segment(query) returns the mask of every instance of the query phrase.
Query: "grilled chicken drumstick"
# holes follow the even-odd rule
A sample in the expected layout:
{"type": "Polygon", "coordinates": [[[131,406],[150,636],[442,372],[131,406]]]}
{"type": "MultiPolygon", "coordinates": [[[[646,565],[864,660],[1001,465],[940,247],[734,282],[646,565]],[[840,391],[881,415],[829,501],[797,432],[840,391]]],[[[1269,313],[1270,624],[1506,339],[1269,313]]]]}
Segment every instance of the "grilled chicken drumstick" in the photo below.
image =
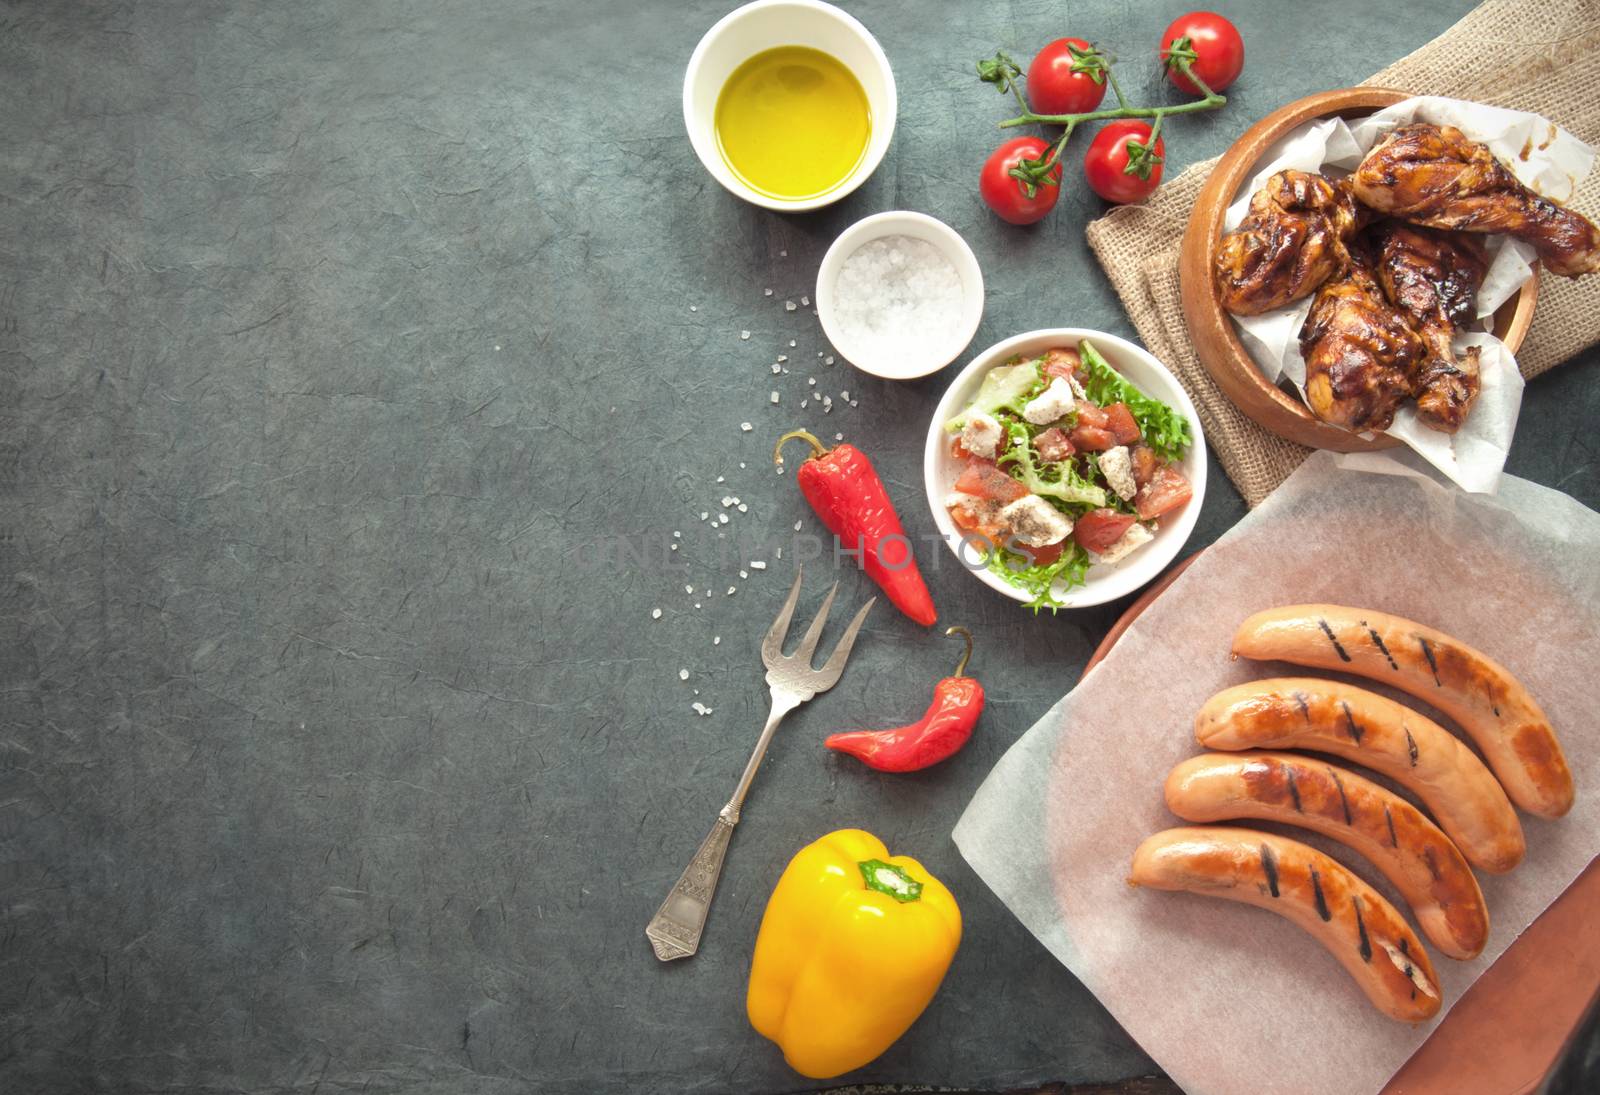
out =
{"type": "Polygon", "coordinates": [[[1369,152],[1350,180],[1356,198],[1369,207],[1399,219],[1436,228],[1485,233],[1507,233],[1532,244],[1548,271],[1565,277],[1600,272],[1600,228],[1582,216],[1540,196],[1522,185],[1488,148],[1470,140],[1455,127],[1415,124],[1398,128],[1369,152]]]}
{"type": "Polygon", "coordinates": [[[1251,198],[1250,211],[1237,229],[1222,240],[1217,251],[1217,281],[1223,307],[1234,314],[1251,315],[1267,312],[1310,294],[1348,263],[1347,242],[1370,215],[1354,202],[1347,187],[1317,174],[1287,169],[1271,176],[1251,198]]]}
{"type": "Polygon", "coordinates": [[[1479,349],[1472,346],[1458,360],[1451,345],[1454,332],[1474,315],[1474,301],[1488,266],[1483,245],[1472,235],[1410,226],[1390,221],[1378,229],[1380,244],[1378,276],[1389,299],[1412,321],[1421,337],[1424,352],[1410,383],[1422,423],[1433,429],[1452,434],[1461,427],[1479,391],[1479,349]]]}
{"type": "Polygon", "coordinates": [[[1410,378],[1423,353],[1422,343],[1405,318],[1385,299],[1365,251],[1356,249],[1344,274],[1321,287],[1301,331],[1300,341],[1306,369],[1305,394],[1313,413],[1322,420],[1357,431],[1386,429],[1391,423],[1397,406],[1410,392],[1410,378]]]}

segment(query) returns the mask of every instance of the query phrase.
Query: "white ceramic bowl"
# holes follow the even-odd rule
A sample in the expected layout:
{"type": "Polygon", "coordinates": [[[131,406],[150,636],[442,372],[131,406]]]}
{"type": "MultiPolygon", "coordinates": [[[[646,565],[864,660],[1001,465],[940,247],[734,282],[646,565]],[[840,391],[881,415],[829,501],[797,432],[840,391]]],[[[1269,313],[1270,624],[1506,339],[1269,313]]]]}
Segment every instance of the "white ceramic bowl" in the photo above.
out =
{"type": "Polygon", "coordinates": [[[826,336],[839,354],[861,371],[886,379],[913,379],[931,374],[956,359],[969,344],[978,327],[984,311],[984,289],[982,273],[974,254],[963,238],[945,223],[925,214],[908,211],[889,211],[864,218],[845,230],[828,249],[820,265],[816,290],[817,314],[826,336]],[[841,266],[860,247],[876,239],[898,235],[929,242],[952,263],[962,281],[962,316],[952,337],[937,350],[922,358],[899,354],[874,356],[867,348],[852,346],[841,330],[836,313],[836,284],[841,266]]]}
{"type": "Polygon", "coordinates": [[[1206,484],[1205,444],[1201,424],[1191,400],[1170,371],[1145,349],[1113,335],[1084,328],[1055,328],[1029,332],[1002,341],[981,352],[959,373],[937,406],[928,430],[924,461],[925,487],[933,518],[946,543],[966,569],[991,588],[1015,600],[1026,603],[1030,596],[989,571],[967,546],[944,505],[963,464],[950,453],[952,437],[943,426],[973,399],[986,373],[1014,355],[1029,357],[1056,346],[1072,346],[1087,337],[1110,365],[1143,392],[1170,405],[1189,420],[1194,442],[1179,466],[1192,484],[1193,497],[1181,511],[1163,518],[1153,541],[1117,562],[1090,566],[1085,585],[1064,593],[1057,586],[1056,599],[1069,608],[1101,604],[1132,592],[1156,577],[1177,554],[1190,535],[1203,502],[1206,484]]]}
{"type": "Polygon", "coordinates": [[[683,88],[684,121],[694,150],[709,173],[730,192],[754,204],[779,211],[798,212],[827,206],[854,191],[881,163],[894,133],[897,110],[897,90],[888,59],[872,34],[853,16],[821,0],[754,0],[723,17],[705,34],[690,57],[683,88]],[[751,56],[769,49],[790,45],[815,48],[839,60],[855,75],[866,95],[872,119],[867,150],[853,172],[831,191],[802,200],[784,200],[751,189],[730,169],[717,145],[714,117],[719,94],[734,70],[751,56]]]}

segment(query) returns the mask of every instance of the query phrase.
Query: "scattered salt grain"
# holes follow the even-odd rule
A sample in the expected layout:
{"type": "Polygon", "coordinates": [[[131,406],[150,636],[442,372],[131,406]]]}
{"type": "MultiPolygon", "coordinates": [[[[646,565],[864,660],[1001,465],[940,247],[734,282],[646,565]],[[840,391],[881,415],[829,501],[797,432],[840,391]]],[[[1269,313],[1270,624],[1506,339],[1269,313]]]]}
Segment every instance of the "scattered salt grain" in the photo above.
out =
{"type": "Polygon", "coordinates": [[[858,406],[858,400],[850,400],[848,404],[852,407],[858,406]]]}
{"type": "Polygon", "coordinates": [[[836,432],[833,438],[837,441],[842,441],[843,437],[842,433],[836,432]]]}
{"type": "Polygon", "coordinates": [[[748,512],[748,504],[740,502],[736,507],[739,512],[744,513],[748,512]]]}
{"type": "Polygon", "coordinates": [[[693,606],[695,610],[700,610],[702,606],[699,602],[695,602],[693,606]]]}
{"type": "Polygon", "coordinates": [[[809,401],[803,399],[800,405],[801,409],[805,409],[808,407],[809,401]]]}
{"type": "Polygon", "coordinates": [[[690,305],[688,309],[692,312],[697,312],[698,310],[697,305],[690,305]]]}
{"type": "Polygon", "coordinates": [[[678,551],[680,545],[677,543],[671,543],[670,547],[672,551],[678,551]]]}
{"type": "Polygon", "coordinates": [[[721,636],[714,636],[713,641],[713,645],[720,645],[721,640],[721,636]]]}
{"type": "Polygon", "coordinates": [[[807,381],[808,385],[814,386],[817,382],[815,376],[809,377],[807,381]]]}
{"type": "Polygon", "coordinates": [[[685,587],[686,593],[692,595],[694,591],[694,587],[691,585],[686,585],[685,587]]]}
{"type": "Polygon", "coordinates": [[[751,569],[758,570],[762,570],[766,569],[767,564],[763,561],[756,560],[758,561],[752,561],[749,565],[751,569]]]}
{"type": "Polygon", "coordinates": [[[788,361],[787,355],[781,354],[776,358],[779,363],[784,363],[788,361]]]}
{"type": "Polygon", "coordinates": [[[848,390],[842,390],[840,394],[842,399],[848,400],[850,398],[848,390]]]}
{"type": "Polygon", "coordinates": [[[778,391],[772,391],[770,397],[770,402],[777,405],[780,401],[780,396],[778,391]]]}
{"type": "Polygon", "coordinates": [[[780,258],[787,258],[788,254],[787,250],[780,250],[779,255],[780,258]]]}
{"type": "Polygon", "coordinates": [[[777,375],[781,373],[782,369],[781,365],[775,363],[771,366],[771,370],[772,374],[777,375]]]}
{"type": "Polygon", "coordinates": [[[652,619],[661,619],[663,614],[661,608],[654,608],[651,614],[652,619]]]}
{"type": "Polygon", "coordinates": [[[716,483],[721,483],[725,482],[725,477],[720,475],[716,479],[716,483]]]}
{"type": "Polygon", "coordinates": [[[749,575],[746,570],[741,569],[739,572],[740,579],[748,579],[749,575]]]}
{"type": "Polygon", "coordinates": [[[731,597],[736,591],[736,586],[729,586],[726,595],[731,597]]]}
{"type": "Polygon", "coordinates": [[[773,292],[774,292],[772,288],[765,288],[764,291],[764,296],[769,297],[773,296],[773,292]]]}
{"type": "Polygon", "coordinates": [[[793,300],[786,300],[784,306],[786,311],[791,312],[795,311],[797,307],[793,300]]]}
{"type": "Polygon", "coordinates": [[[889,236],[870,241],[851,254],[841,266],[834,289],[836,325],[842,347],[850,352],[853,360],[894,357],[924,360],[938,357],[959,334],[964,298],[960,275],[947,257],[929,242],[904,236],[889,236]]]}
{"type": "Polygon", "coordinates": [[[675,539],[682,539],[682,534],[680,530],[674,530],[672,534],[675,539]]]}
{"type": "Polygon", "coordinates": [[[724,525],[728,524],[730,520],[727,514],[719,514],[720,523],[724,525]]]}
{"type": "Polygon", "coordinates": [[[704,521],[709,518],[709,513],[703,510],[699,515],[699,520],[704,521]]]}
{"type": "Polygon", "coordinates": [[[680,680],[687,681],[690,676],[689,671],[685,668],[680,668],[678,675],[680,680]]]}
{"type": "Polygon", "coordinates": [[[741,340],[747,340],[750,338],[751,334],[750,330],[741,330],[739,336],[741,340]]]}
{"type": "MultiPolygon", "coordinates": [[[[797,520],[794,525],[794,529],[796,532],[801,531],[803,523],[802,521],[797,520]]],[[[838,439],[839,435],[836,435],[836,439],[838,439]]]]}
{"type": "Polygon", "coordinates": [[[808,296],[802,296],[799,303],[803,306],[810,306],[810,300],[808,296]]]}
{"type": "Polygon", "coordinates": [[[740,461],[739,466],[742,470],[746,468],[746,464],[745,462],[741,462],[740,461]]]}
{"type": "Polygon", "coordinates": [[[704,705],[696,700],[691,706],[696,713],[701,716],[707,716],[713,713],[713,709],[704,705]]]}
{"type": "Polygon", "coordinates": [[[749,432],[753,430],[753,425],[748,422],[741,422],[740,427],[743,432],[749,432]]]}
{"type": "Polygon", "coordinates": [[[826,355],[824,358],[824,364],[830,366],[835,363],[835,357],[832,355],[826,355]]]}
{"type": "Polygon", "coordinates": [[[780,546],[775,549],[776,558],[781,559],[783,554],[783,550],[780,546]]]}
{"type": "Polygon", "coordinates": [[[796,340],[791,339],[788,344],[790,348],[796,348],[797,344],[796,340]]]}

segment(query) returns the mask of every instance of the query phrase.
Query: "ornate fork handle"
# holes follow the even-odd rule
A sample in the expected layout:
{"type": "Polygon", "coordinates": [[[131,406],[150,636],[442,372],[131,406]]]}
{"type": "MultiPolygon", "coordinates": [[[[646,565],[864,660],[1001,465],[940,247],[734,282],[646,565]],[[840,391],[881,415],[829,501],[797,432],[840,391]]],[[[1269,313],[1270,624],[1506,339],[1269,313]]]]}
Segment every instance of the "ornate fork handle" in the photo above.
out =
{"type": "Polygon", "coordinates": [[[648,925],[646,933],[659,960],[668,961],[691,956],[696,953],[734,829],[739,820],[744,800],[780,719],[805,699],[773,688],[772,708],[765,726],[733,796],[724,807],[691,861],[669,893],[648,925]]]}

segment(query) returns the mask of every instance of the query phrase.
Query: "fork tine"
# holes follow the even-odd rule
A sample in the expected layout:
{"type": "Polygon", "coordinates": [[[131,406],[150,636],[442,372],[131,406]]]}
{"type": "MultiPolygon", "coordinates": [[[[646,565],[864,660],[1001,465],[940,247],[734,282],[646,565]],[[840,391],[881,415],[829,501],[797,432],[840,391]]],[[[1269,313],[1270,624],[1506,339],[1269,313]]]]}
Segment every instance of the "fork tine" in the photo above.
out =
{"type": "Polygon", "coordinates": [[[838,588],[837,581],[826,596],[816,616],[808,628],[799,647],[793,657],[807,668],[811,667],[812,658],[838,588]]]}
{"type": "Polygon", "coordinates": [[[820,692],[831,688],[839,679],[862,624],[878,598],[874,596],[857,612],[825,664],[817,673],[816,690],[820,692]]]}
{"type": "Polygon", "coordinates": [[[761,651],[763,660],[769,669],[782,657],[782,645],[787,633],[797,602],[803,580],[803,566],[797,566],[796,578],[781,611],[770,628],[762,643],[761,651]]]}

